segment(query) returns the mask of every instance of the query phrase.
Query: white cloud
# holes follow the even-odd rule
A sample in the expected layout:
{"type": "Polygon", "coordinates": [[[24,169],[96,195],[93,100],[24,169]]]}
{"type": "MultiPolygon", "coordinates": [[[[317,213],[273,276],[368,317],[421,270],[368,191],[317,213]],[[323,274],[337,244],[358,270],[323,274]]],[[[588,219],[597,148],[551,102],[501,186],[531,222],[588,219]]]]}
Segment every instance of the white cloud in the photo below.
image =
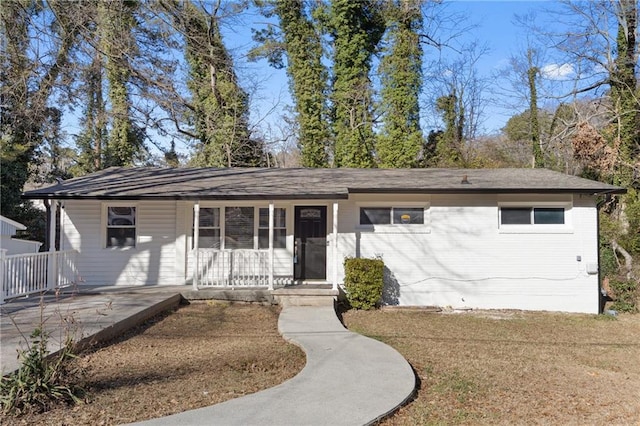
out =
{"type": "Polygon", "coordinates": [[[541,74],[546,78],[553,80],[564,80],[571,76],[575,74],[573,65],[564,63],[566,64],[548,64],[541,68],[541,74]]]}

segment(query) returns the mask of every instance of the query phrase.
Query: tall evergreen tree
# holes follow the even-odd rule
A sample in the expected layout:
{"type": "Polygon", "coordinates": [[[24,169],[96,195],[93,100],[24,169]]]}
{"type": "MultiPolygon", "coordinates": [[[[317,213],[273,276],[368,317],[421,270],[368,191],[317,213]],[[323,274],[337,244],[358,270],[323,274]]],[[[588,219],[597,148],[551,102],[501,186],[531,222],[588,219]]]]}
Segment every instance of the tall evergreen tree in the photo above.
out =
{"type": "Polygon", "coordinates": [[[464,110],[464,106],[461,100],[461,96],[457,93],[454,87],[452,93],[448,95],[438,98],[436,102],[436,108],[442,114],[445,127],[445,129],[437,135],[435,151],[436,157],[436,164],[441,167],[452,167],[461,166],[463,161],[462,150],[462,146],[464,142],[464,123],[465,117],[464,110]]]}
{"type": "Polygon", "coordinates": [[[377,139],[376,153],[379,167],[391,168],[416,167],[423,140],[420,124],[419,96],[422,86],[422,51],[419,41],[419,33],[422,27],[423,19],[421,9],[421,0],[396,0],[389,5],[385,53],[380,63],[381,84],[381,103],[383,111],[383,128],[381,134],[377,139]]]}
{"type": "Polygon", "coordinates": [[[284,41],[284,48],[287,58],[287,72],[289,76],[299,122],[299,143],[302,165],[306,167],[326,167],[328,163],[327,146],[329,139],[326,108],[327,72],[322,62],[323,48],[319,32],[313,22],[307,15],[305,11],[305,3],[299,0],[278,0],[276,4],[276,12],[278,16],[284,41]]]}
{"type": "Polygon", "coordinates": [[[130,62],[132,58],[137,56],[137,48],[135,38],[132,33],[136,24],[134,14],[138,4],[137,0],[117,0],[108,2],[98,1],[98,19],[99,43],[100,49],[105,55],[106,78],[108,83],[108,96],[111,108],[110,114],[112,118],[105,155],[105,166],[131,166],[143,150],[144,137],[139,128],[135,126],[131,116],[131,103],[128,85],[131,77],[130,62]]]}
{"type": "Polygon", "coordinates": [[[248,126],[249,112],[248,94],[239,86],[231,57],[223,43],[216,14],[217,6],[209,5],[214,11],[209,11],[188,1],[174,7],[174,17],[185,39],[185,54],[189,69],[187,85],[191,94],[190,108],[192,121],[197,139],[195,154],[191,162],[196,166],[232,167],[239,166],[257,166],[263,164],[264,154],[263,145],[251,139],[248,126]]]}
{"type": "Polygon", "coordinates": [[[539,69],[533,63],[533,52],[530,48],[527,53],[528,66],[527,73],[528,84],[530,96],[529,99],[530,104],[529,108],[530,128],[530,137],[533,155],[532,163],[532,167],[544,167],[545,163],[541,143],[540,127],[538,109],[537,82],[537,78],[539,74],[539,69]]]}
{"type": "Polygon", "coordinates": [[[79,176],[96,170],[103,170],[104,158],[104,149],[107,145],[107,125],[106,107],[103,92],[103,70],[104,66],[103,55],[97,49],[92,52],[93,56],[90,66],[82,74],[82,92],[85,96],[84,113],[81,119],[82,131],[76,138],[76,144],[78,151],[74,173],[79,176]]]}
{"type": "MultiPolygon", "coordinates": [[[[629,188],[634,187],[640,191],[640,179],[636,177],[638,171],[634,172],[630,165],[636,164],[640,165],[640,87],[637,76],[638,60],[640,53],[638,34],[639,22],[639,8],[636,0],[620,0],[616,3],[618,22],[616,42],[617,52],[613,69],[610,75],[611,97],[614,110],[617,116],[615,128],[620,130],[617,133],[619,159],[614,178],[615,183],[629,188]]],[[[638,200],[633,201],[640,204],[638,200]]]]}
{"type": "Polygon", "coordinates": [[[0,60],[0,111],[2,118],[0,122],[1,133],[0,148],[0,212],[19,221],[27,213],[20,198],[24,185],[33,173],[38,151],[44,140],[44,129],[47,122],[56,121],[59,110],[48,107],[48,100],[60,81],[60,76],[67,67],[71,49],[76,40],[81,25],[64,12],[66,6],[58,1],[51,1],[47,3],[51,11],[46,10],[42,3],[30,0],[5,0],[0,3],[0,38],[2,45],[0,60]],[[31,50],[32,36],[42,43],[42,50],[31,50]]]}
{"type": "Polygon", "coordinates": [[[356,2],[349,0],[336,0],[331,3],[328,20],[328,25],[333,41],[333,81],[331,97],[333,110],[334,154],[334,167],[375,167],[373,152],[375,148],[373,126],[372,97],[373,89],[369,74],[371,69],[371,60],[385,29],[385,23],[380,8],[381,3],[374,0],[364,0],[356,2]]]}

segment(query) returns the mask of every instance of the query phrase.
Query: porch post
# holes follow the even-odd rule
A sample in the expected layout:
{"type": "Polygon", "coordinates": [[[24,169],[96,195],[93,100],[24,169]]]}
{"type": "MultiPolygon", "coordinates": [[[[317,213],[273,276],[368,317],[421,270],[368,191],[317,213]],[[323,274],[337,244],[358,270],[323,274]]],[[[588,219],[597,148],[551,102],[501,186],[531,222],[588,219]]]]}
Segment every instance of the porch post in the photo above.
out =
{"type": "Polygon", "coordinates": [[[274,203],[272,199],[269,203],[269,240],[269,264],[268,287],[269,291],[274,289],[274,240],[274,203]]]}
{"type": "Polygon", "coordinates": [[[0,304],[4,304],[5,292],[5,282],[6,254],[7,250],[5,249],[0,249],[0,304]]]}
{"type": "Polygon", "coordinates": [[[333,248],[332,252],[333,262],[333,269],[332,290],[338,290],[338,202],[334,200],[333,205],[333,224],[332,228],[333,234],[333,248]]]}
{"type": "Polygon", "coordinates": [[[198,289],[199,260],[199,217],[200,209],[199,200],[194,203],[194,222],[193,226],[194,232],[194,241],[193,243],[194,247],[193,251],[195,258],[194,262],[193,281],[192,279],[193,290],[197,291],[198,289]]]}
{"type": "Polygon", "coordinates": [[[52,200],[49,211],[50,214],[48,226],[49,238],[49,252],[47,282],[47,289],[55,289],[57,282],[57,269],[56,240],[56,220],[58,203],[54,200],[52,200]]]}

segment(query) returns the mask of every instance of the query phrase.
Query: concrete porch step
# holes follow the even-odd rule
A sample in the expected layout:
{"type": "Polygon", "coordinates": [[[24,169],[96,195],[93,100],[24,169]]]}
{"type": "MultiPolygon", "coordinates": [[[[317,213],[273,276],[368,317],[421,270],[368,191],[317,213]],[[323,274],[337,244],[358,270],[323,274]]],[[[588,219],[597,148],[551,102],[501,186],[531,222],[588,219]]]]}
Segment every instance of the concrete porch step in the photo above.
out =
{"type": "Polygon", "coordinates": [[[294,286],[289,286],[277,289],[271,292],[274,298],[275,302],[284,307],[297,306],[329,306],[333,307],[339,295],[339,291],[331,289],[331,286],[315,285],[296,285],[294,286]]]}

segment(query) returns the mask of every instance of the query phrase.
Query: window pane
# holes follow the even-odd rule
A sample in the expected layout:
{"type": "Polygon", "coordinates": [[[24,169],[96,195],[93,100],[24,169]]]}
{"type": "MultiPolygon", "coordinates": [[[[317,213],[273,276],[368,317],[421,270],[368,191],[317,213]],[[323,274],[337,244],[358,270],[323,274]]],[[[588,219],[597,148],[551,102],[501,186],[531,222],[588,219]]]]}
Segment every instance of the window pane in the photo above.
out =
{"type": "Polygon", "coordinates": [[[531,224],[531,208],[501,208],[501,224],[506,225],[531,224]]]}
{"type": "Polygon", "coordinates": [[[135,226],[135,207],[108,207],[108,226],[135,226]]]}
{"type": "Polygon", "coordinates": [[[220,249],[220,230],[211,228],[199,229],[199,248],[209,248],[220,249]]]}
{"type": "MultiPolygon", "coordinates": [[[[286,229],[274,229],[274,248],[286,248],[286,229]]],[[[265,249],[269,248],[268,229],[261,228],[259,231],[259,249],[265,249]]]]}
{"type": "Polygon", "coordinates": [[[230,207],[225,209],[225,248],[230,249],[238,249],[242,248],[249,249],[253,249],[254,221],[254,207],[230,207]]]}
{"type": "Polygon", "coordinates": [[[371,225],[390,224],[391,208],[365,207],[367,208],[360,208],[360,225],[371,225]]]}
{"type": "Polygon", "coordinates": [[[199,221],[200,227],[210,227],[219,228],[220,224],[220,213],[219,208],[201,208],[199,215],[199,221]]]}
{"type": "MultiPolygon", "coordinates": [[[[274,228],[286,228],[286,208],[274,208],[274,228]]],[[[259,208],[259,228],[269,228],[269,208],[259,208]]]]}
{"type": "Polygon", "coordinates": [[[564,208],[534,208],[534,224],[565,224],[564,215],[564,208]]]}
{"type": "Polygon", "coordinates": [[[424,224],[424,208],[397,208],[393,207],[393,224],[424,224]]]}
{"type": "Polygon", "coordinates": [[[107,247],[134,247],[136,238],[135,228],[107,228],[107,247]]]}

